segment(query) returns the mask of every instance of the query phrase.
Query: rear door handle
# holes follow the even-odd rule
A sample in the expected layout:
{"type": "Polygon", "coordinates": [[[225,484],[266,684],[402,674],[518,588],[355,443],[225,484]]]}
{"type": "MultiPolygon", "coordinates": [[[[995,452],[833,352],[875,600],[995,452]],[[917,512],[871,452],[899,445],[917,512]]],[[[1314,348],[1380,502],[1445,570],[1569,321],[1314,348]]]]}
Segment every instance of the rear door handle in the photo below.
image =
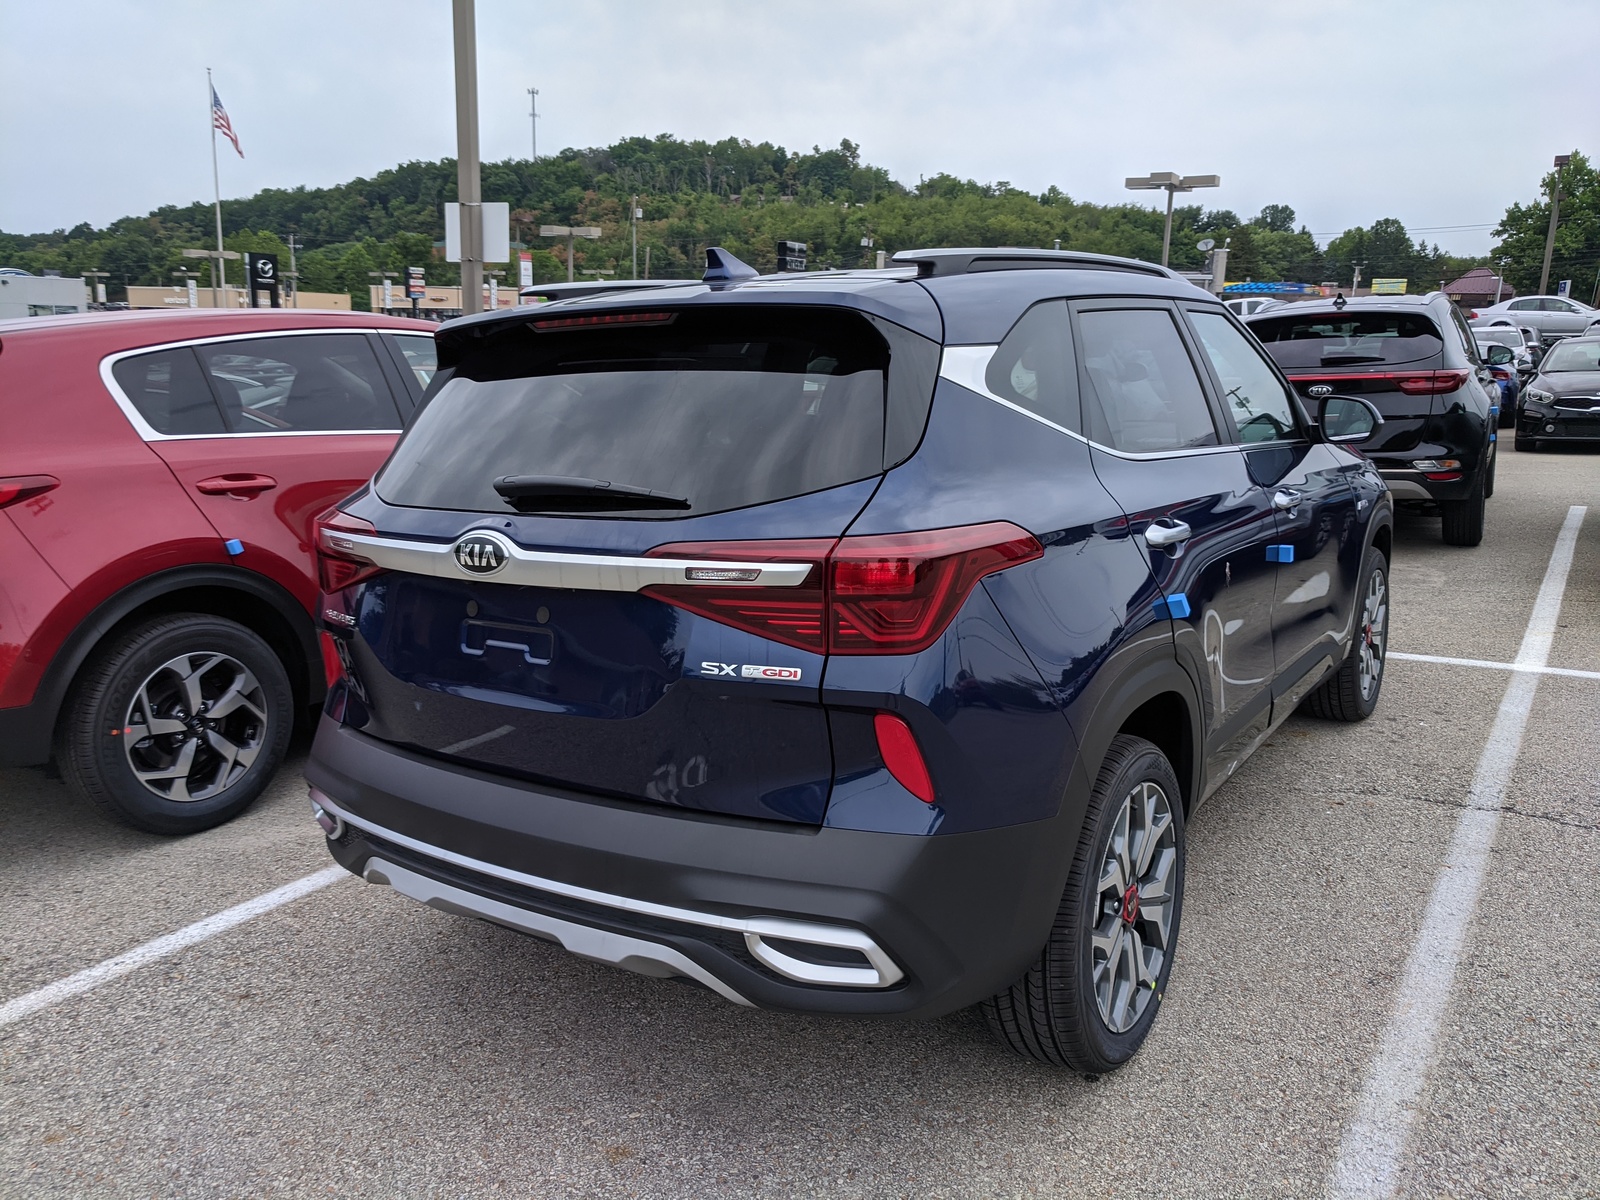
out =
{"type": "Polygon", "coordinates": [[[1162,524],[1152,523],[1145,529],[1143,536],[1148,546],[1156,548],[1165,548],[1177,545],[1189,539],[1192,535],[1191,527],[1184,522],[1167,519],[1162,524]]]}
{"type": "Polygon", "coordinates": [[[1292,489],[1281,489],[1274,494],[1272,500],[1274,508],[1280,511],[1291,511],[1299,506],[1303,498],[1301,493],[1292,489]]]}
{"type": "Polygon", "coordinates": [[[196,490],[205,495],[226,495],[247,499],[278,486],[276,479],[267,475],[248,473],[238,473],[215,476],[200,480],[195,484],[196,490]]]}

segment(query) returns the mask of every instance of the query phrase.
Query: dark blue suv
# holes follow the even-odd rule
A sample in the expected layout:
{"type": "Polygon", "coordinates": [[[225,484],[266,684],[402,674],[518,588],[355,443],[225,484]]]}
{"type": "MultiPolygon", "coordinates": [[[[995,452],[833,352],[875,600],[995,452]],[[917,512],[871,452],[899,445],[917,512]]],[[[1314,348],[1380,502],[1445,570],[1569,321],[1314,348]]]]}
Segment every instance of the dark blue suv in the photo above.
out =
{"type": "Polygon", "coordinates": [[[598,296],[454,321],[438,332],[440,376],[375,482],[321,519],[322,617],[333,684],[308,770],[315,812],[339,863],[435,908],[489,919],[649,976],[691,978],[736,1003],[795,1011],[929,1017],[979,1002],[1006,1043],[1041,1060],[1098,1073],[1130,1058],[1156,1018],[1179,931],[1187,817],[1296,708],[1353,721],[1372,712],[1382,680],[1393,506],[1368,461],[1338,444],[1368,437],[1380,419],[1363,400],[1329,396],[1311,420],[1278,369],[1221,303],[1164,269],[1131,261],[1046,251],[944,250],[899,254],[891,271],[764,277],[716,249],[703,283],[598,296]]]}

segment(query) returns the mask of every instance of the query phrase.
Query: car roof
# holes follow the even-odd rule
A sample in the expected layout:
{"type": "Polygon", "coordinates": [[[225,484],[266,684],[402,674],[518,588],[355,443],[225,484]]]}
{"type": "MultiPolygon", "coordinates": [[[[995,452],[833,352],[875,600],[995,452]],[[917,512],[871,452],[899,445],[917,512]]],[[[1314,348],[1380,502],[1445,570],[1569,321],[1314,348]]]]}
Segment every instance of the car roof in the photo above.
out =
{"type": "Polygon", "coordinates": [[[1442,293],[1431,293],[1424,296],[1399,295],[1346,298],[1342,304],[1332,300],[1318,300],[1297,302],[1280,309],[1253,315],[1249,320],[1278,318],[1308,314],[1326,315],[1352,311],[1391,311],[1431,309],[1441,303],[1449,303],[1442,293]]]}
{"type": "Polygon", "coordinates": [[[45,336],[73,340],[81,338],[98,346],[127,348],[186,339],[225,336],[233,334],[320,328],[362,328],[407,330],[432,334],[437,326],[429,322],[379,314],[333,310],[278,309],[224,310],[185,309],[178,311],[159,309],[65,314],[0,320],[0,346],[17,337],[45,336]]]}
{"type": "MultiPolygon", "coordinates": [[[[558,306],[573,313],[689,305],[802,304],[852,308],[879,316],[947,345],[997,343],[1030,305],[1045,299],[1114,296],[1166,298],[1222,304],[1217,299],[1170,270],[1149,263],[1107,256],[1008,248],[956,249],[904,252],[895,256],[895,265],[885,270],[825,271],[752,276],[727,282],[679,281],[646,289],[613,289],[539,306],[541,316],[558,306]]],[[[509,322],[529,319],[525,307],[459,318],[440,326],[440,345],[464,346],[467,340],[509,322]]]]}

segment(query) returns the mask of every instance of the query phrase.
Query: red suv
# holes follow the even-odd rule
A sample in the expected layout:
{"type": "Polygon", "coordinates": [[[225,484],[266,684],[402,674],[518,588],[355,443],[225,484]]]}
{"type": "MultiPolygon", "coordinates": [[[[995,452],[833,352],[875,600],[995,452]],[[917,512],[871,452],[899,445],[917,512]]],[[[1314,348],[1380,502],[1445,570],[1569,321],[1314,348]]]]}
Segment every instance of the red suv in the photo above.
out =
{"type": "Polygon", "coordinates": [[[311,615],[319,592],[312,546],[312,519],[367,480],[384,460],[435,369],[431,324],[364,314],[259,310],[99,315],[0,321],[0,765],[39,765],[54,758],[66,780],[126,822],[157,833],[184,833],[211,827],[239,813],[259,794],[282,759],[296,717],[322,698],[328,679],[311,615]]]}

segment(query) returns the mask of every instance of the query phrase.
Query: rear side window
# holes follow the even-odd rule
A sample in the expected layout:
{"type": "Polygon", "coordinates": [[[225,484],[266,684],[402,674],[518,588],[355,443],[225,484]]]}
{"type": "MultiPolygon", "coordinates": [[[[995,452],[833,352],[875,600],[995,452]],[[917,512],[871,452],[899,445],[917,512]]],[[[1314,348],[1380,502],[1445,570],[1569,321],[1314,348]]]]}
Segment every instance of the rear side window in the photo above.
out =
{"type": "Polygon", "coordinates": [[[1428,317],[1419,314],[1383,312],[1339,313],[1322,312],[1305,315],[1284,314],[1253,320],[1249,327],[1279,365],[1288,370],[1380,364],[1414,363],[1441,354],[1444,345],[1438,329],[1428,317]]]}
{"type": "Polygon", "coordinates": [[[402,421],[366,335],[329,333],[276,338],[256,338],[198,345],[196,350],[234,432],[322,432],[363,430],[378,431],[399,430],[402,421]]]}
{"type": "Polygon", "coordinates": [[[1079,313],[1080,347],[1088,385],[1083,402],[1092,440],[1128,453],[1155,453],[1220,444],[1215,426],[1194,366],[1171,315],[1164,309],[1088,310],[1079,313]]]}
{"type": "Polygon", "coordinates": [[[1080,431],[1078,392],[1067,305],[1065,301],[1049,301],[1030,308],[1007,335],[989,362],[985,383],[991,393],[1068,430],[1080,431]]]}
{"type": "Polygon", "coordinates": [[[176,436],[217,435],[226,432],[222,416],[196,362],[193,350],[188,345],[122,359],[113,366],[113,375],[122,390],[143,418],[157,433],[176,436]]]}
{"type": "Polygon", "coordinates": [[[431,382],[437,370],[436,346],[432,337],[417,335],[395,335],[395,342],[418,383],[419,390],[425,391],[431,382]]]}
{"type": "MultiPolygon", "coordinates": [[[[423,406],[375,485],[381,498],[396,505],[504,513],[515,509],[493,486],[503,476],[537,476],[608,482],[687,500],[689,514],[718,512],[812,492],[876,475],[884,468],[886,383],[890,357],[888,342],[866,319],[849,311],[764,305],[586,316],[542,311],[466,346],[452,378],[423,406]]],[[[638,516],[685,515],[635,510],[638,516]]]]}

